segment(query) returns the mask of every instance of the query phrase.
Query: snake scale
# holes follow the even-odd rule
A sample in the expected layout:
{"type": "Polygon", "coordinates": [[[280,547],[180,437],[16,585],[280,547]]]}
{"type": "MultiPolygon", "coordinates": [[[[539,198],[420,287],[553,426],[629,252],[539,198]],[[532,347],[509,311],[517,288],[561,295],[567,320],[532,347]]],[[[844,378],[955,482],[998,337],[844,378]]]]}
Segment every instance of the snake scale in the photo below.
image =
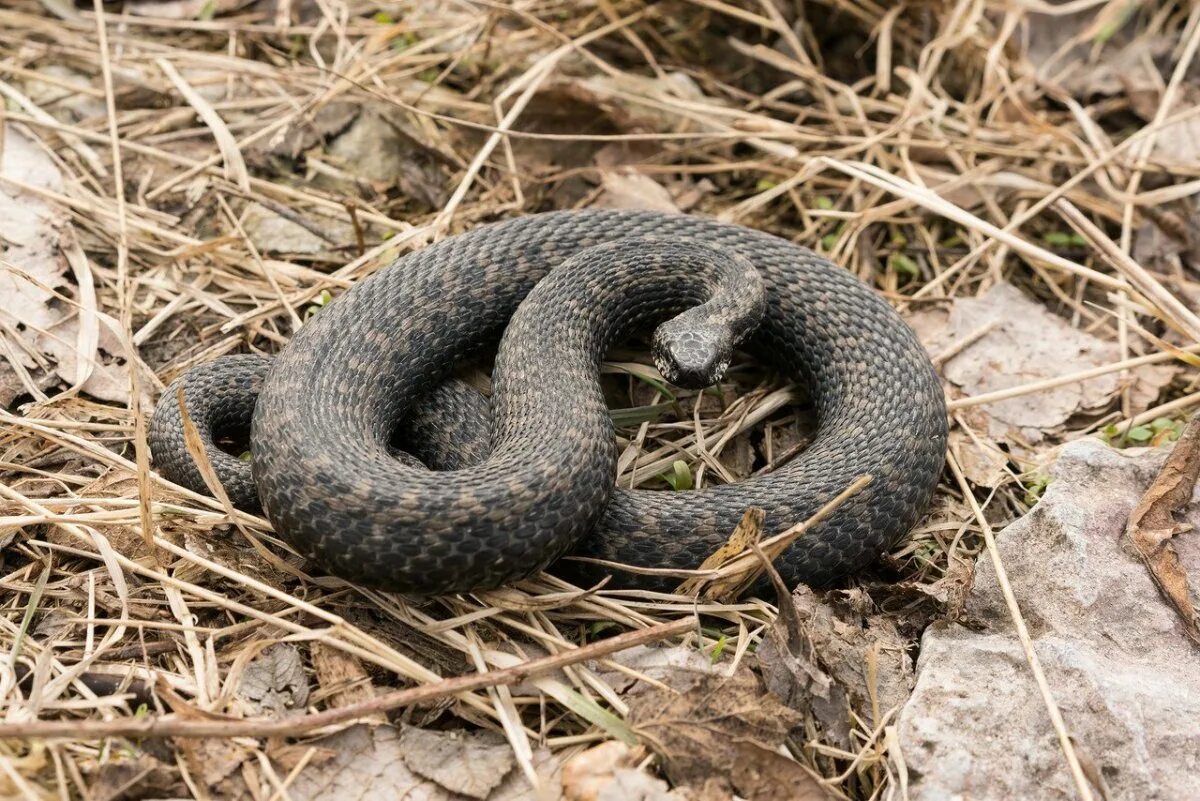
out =
{"type": "MultiPolygon", "coordinates": [[[[692,569],[725,541],[750,505],[764,509],[766,535],[803,521],[863,473],[874,481],[790,547],[775,563],[786,582],[821,585],[865,567],[916,523],[931,500],[944,461],[947,433],[944,397],[927,355],[905,323],[884,301],[848,272],[796,244],[755,230],[693,216],[631,211],[587,210],[529,215],[487,225],[408,254],[353,286],[304,325],[276,357],[231,356],[191,369],[163,395],[149,430],[154,463],[167,478],[201,492],[206,487],[185,446],[177,386],[223,487],[237,506],[262,510],[285,541],[328,571],[356,583],[421,595],[489,588],[523,577],[568,553],[646,567],[692,569]],[[815,441],[799,456],[775,471],[737,483],[676,492],[616,488],[614,431],[598,382],[600,360],[614,341],[655,325],[655,361],[669,382],[697,388],[718,379],[736,345],[807,388],[819,421],[815,441]],[[499,342],[490,403],[447,380],[453,366],[499,342]],[[430,454],[396,453],[396,432],[415,421],[442,443],[430,454]],[[217,433],[248,429],[252,456],[249,465],[214,446],[217,433]]],[[[616,573],[616,586],[663,586],[662,579],[616,573]]]]}

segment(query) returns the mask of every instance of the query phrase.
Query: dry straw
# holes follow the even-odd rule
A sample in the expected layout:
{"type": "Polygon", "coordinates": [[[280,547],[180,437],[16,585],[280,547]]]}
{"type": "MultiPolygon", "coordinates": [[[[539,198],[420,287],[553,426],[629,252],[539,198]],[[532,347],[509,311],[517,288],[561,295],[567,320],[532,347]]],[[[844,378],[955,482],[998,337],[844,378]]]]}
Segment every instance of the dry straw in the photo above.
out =
{"type": "MultiPolygon", "coordinates": [[[[965,416],[995,403],[1153,365],[1194,364],[1200,323],[1181,299],[1199,288],[1174,248],[1149,264],[1134,246],[1145,235],[1178,230],[1179,211],[1200,188],[1200,164],[1168,160],[1159,145],[1195,120],[1198,109],[1178,102],[1200,38],[1200,7],[1147,4],[1123,18],[1124,0],[1082,0],[1064,5],[973,0],[915,6],[840,0],[804,4],[806,18],[785,17],[777,3],[693,0],[672,7],[643,3],[397,3],[394,10],[356,0],[284,3],[193,20],[124,14],[98,0],[89,9],[43,0],[14,0],[0,10],[0,130],[28,138],[63,178],[54,188],[6,172],[0,188],[62,215],[63,280],[3,260],[3,275],[41,287],[79,319],[68,340],[78,359],[62,385],[37,382],[49,360],[0,308],[0,378],[12,364],[21,407],[0,412],[0,539],[6,539],[0,639],[9,667],[0,674],[0,735],[55,735],[50,744],[4,743],[0,788],[26,798],[83,796],[112,749],[98,735],[213,733],[204,720],[131,717],[129,687],[152,682],[204,712],[238,717],[231,730],[250,736],[303,733],[419,701],[411,721],[442,717],[504,733],[525,776],[537,776],[532,754],[545,745],[560,761],[603,739],[629,739],[625,701],[600,674],[636,672],[614,660],[615,648],[664,640],[712,656],[724,670],[747,662],[775,616],[774,600],[703,601],[691,596],[578,588],[542,574],[504,591],[413,602],[319,576],[274,538],[266,521],[168,483],[149,470],[145,440],[148,401],[187,366],[239,349],[276,350],[323,301],[407,251],[489,219],[536,210],[612,201],[624,162],[686,209],[763,228],[823,250],[908,313],[943,309],[1007,280],[1082,330],[1121,345],[1112,362],[974,397],[951,397],[955,429],[973,443],[1000,452],[965,416]],[[257,722],[230,701],[249,662],[268,643],[332,651],[358,667],[367,701],[340,707],[329,688],[293,723],[257,722]],[[1166,46],[1175,62],[1151,121],[1124,132],[1137,112],[1126,92],[1080,100],[1055,79],[1097,70],[1107,50],[1097,36],[1119,18],[1121,43],[1166,46]],[[375,114],[387,143],[366,155],[329,144],[356,124],[375,114]],[[1054,60],[1033,64],[1022,48],[1036,15],[1042,30],[1062,31],[1054,60]],[[307,243],[294,251],[269,236],[263,219],[307,243]],[[399,154],[400,162],[381,177],[365,158],[399,154]],[[1099,28],[1068,28],[1067,11],[1091,14],[1099,28]],[[90,689],[100,675],[118,678],[117,698],[90,689]]],[[[610,388],[627,406],[619,433],[621,486],[660,487],[679,461],[693,481],[708,484],[775,468],[801,451],[812,423],[792,405],[804,395],[750,363],[737,365],[719,395],[667,394],[643,354],[620,352],[605,369],[610,388]]],[[[887,577],[928,587],[986,547],[1002,577],[993,529],[1028,509],[1021,479],[1062,442],[1112,422],[1126,430],[1200,405],[1194,374],[1183,372],[1146,410],[1130,405],[1052,432],[1043,452],[1021,454],[983,504],[955,461],[930,518],[890,556],[887,577]]],[[[829,742],[813,720],[787,748],[840,798],[903,798],[908,777],[891,710],[876,710],[876,723],[858,720],[849,749],[829,742]]],[[[1091,793],[1011,592],[1005,595],[1076,791],[1091,793]]],[[[265,739],[249,739],[239,778],[281,799],[306,762],[280,774],[265,739]]],[[[983,327],[937,354],[944,364],[994,333],[983,327]]]]}

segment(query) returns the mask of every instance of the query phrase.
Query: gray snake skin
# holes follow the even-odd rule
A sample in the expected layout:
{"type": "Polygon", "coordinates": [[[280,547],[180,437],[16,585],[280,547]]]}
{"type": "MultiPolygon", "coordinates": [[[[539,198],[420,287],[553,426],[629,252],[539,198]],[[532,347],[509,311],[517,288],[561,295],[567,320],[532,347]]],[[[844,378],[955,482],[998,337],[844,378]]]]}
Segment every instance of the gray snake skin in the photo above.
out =
{"type": "MultiPolygon", "coordinates": [[[[305,325],[274,359],[234,355],[191,370],[163,395],[149,430],[153,459],[165,477],[201,492],[206,488],[185,447],[176,387],[180,387],[214,469],[235,504],[262,510],[285,541],[335,575],[363,585],[423,595],[496,587],[547,566],[566,553],[655,568],[694,568],[727,539],[749,505],[765,509],[767,535],[802,521],[864,473],[875,477],[869,486],[795,543],[776,563],[786,583],[826,584],[866,566],[919,520],[936,488],[947,444],[944,396],[926,353],[894,310],[852,275],[801,246],[751,229],[691,216],[643,212],[591,210],[531,215],[479,228],[403,257],[348,290],[305,325]],[[776,471],[735,484],[678,492],[616,489],[614,432],[596,376],[606,348],[631,332],[659,323],[654,342],[656,363],[670,382],[701,387],[719,378],[736,344],[808,388],[819,420],[816,439],[806,451],[776,471]],[[487,402],[447,381],[456,363],[498,342],[489,428],[487,402]],[[398,453],[391,443],[406,424],[417,433],[435,431],[445,443],[430,453],[398,453]],[[252,458],[249,465],[214,446],[216,432],[249,430],[252,458]]],[[[663,580],[616,572],[613,586],[664,587],[663,580]]]]}

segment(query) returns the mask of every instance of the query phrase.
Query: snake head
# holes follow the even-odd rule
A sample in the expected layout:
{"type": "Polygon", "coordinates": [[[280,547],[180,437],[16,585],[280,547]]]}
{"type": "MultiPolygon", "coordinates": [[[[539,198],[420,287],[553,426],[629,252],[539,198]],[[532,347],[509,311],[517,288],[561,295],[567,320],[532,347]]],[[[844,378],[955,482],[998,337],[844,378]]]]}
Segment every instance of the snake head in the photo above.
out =
{"type": "Polygon", "coordinates": [[[720,381],[729,365],[733,348],[731,335],[727,326],[715,323],[700,323],[695,320],[677,318],[660,325],[655,331],[652,348],[653,356],[657,369],[670,384],[686,389],[702,389],[720,381]]]}

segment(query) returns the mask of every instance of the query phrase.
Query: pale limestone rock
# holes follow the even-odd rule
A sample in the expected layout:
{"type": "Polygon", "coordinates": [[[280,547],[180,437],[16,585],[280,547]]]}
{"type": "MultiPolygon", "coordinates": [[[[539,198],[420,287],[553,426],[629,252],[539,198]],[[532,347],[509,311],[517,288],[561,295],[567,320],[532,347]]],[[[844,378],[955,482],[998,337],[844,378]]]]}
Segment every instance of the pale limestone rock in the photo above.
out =
{"type": "MultiPolygon", "coordinates": [[[[1163,601],[1141,561],[1121,546],[1127,517],[1165,459],[1166,449],[1117,451],[1091,439],[1066,446],[1054,469],[1055,477],[1038,507],[997,536],[999,551],[1056,699],[1085,764],[1106,786],[1107,801],[1193,801],[1200,798],[1200,651],[1187,640],[1173,610],[1163,601]]],[[[915,691],[898,718],[899,741],[909,772],[909,798],[916,801],[1073,799],[1077,797],[1053,728],[1007,611],[990,559],[983,557],[966,611],[966,625],[938,625],[925,632],[915,691]]],[[[1200,532],[1175,538],[1182,562],[1193,579],[1200,577],[1200,532]]],[[[1200,527],[1200,506],[1194,500],[1184,519],[1200,527]]]]}

